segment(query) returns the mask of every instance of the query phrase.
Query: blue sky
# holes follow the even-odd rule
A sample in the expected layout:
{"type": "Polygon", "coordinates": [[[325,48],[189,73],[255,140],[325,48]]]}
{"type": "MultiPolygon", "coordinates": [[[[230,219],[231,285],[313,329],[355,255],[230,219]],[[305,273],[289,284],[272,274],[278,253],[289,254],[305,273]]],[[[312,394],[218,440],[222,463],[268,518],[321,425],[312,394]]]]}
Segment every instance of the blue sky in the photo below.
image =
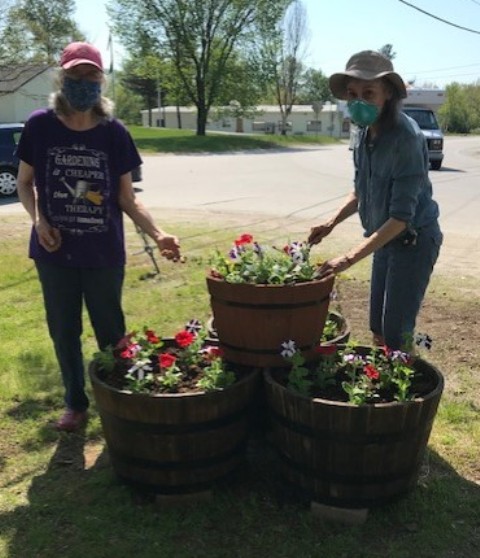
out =
{"type": "MultiPolygon", "coordinates": [[[[434,19],[413,9],[399,0],[303,0],[308,15],[309,35],[307,64],[321,70],[327,75],[342,70],[351,54],[364,49],[378,49],[388,43],[392,44],[396,56],[394,60],[395,70],[406,80],[416,78],[416,85],[432,83],[441,87],[451,82],[470,83],[480,80],[480,0],[409,0],[409,3],[455,24],[478,31],[474,33],[461,30],[434,19]]],[[[105,66],[111,62],[107,47],[108,39],[108,20],[104,0],[77,0],[76,20],[88,39],[103,52],[105,66]]],[[[114,39],[114,57],[116,66],[121,59],[122,53],[120,37],[114,39]]]]}

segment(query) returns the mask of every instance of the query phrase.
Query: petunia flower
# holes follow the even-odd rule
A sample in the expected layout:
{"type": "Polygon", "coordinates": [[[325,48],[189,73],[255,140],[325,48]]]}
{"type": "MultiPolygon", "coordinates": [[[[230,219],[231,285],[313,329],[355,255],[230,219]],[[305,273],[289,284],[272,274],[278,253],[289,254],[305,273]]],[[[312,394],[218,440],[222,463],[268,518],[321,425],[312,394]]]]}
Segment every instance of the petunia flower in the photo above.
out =
{"type": "Polygon", "coordinates": [[[253,237],[251,234],[245,233],[244,233],[237,239],[234,242],[236,246],[240,246],[242,245],[251,243],[253,241],[253,237]]]}
{"type": "Polygon", "coordinates": [[[432,338],[427,334],[423,334],[419,333],[415,335],[415,344],[420,347],[423,348],[430,350],[433,343],[433,342],[432,338]]]}
{"type": "Polygon", "coordinates": [[[140,345],[136,344],[129,344],[120,354],[121,358],[127,359],[131,359],[135,357],[141,349],[140,345]]]}
{"type": "Polygon", "coordinates": [[[200,321],[197,319],[191,319],[185,326],[185,331],[186,331],[195,335],[196,334],[202,329],[202,325],[200,321]]]}
{"type": "Polygon", "coordinates": [[[146,331],[145,329],[145,335],[149,343],[155,344],[159,343],[160,339],[159,338],[154,332],[155,331],[147,329],[146,331]]]}
{"type": "Polygon", "coordinates": [[[169,353],[161,353],[158,357],[160,368],[170,368],[176,361],[176,357],[173,355],[169,353]]]}
{"type": "Polygon", "coordinates": [[[132,374],[136,374],[138,380],[143,380],[148,372],[152,371],[153,369],[149,360],[146,359],[136,361],[128,370],[128,373],[132,374]]]}
{"type": "Polygon", "coordinates": [[[195,338],[194,334],[186,330],[181,331],[175,335],[175,340],[178,346],[184,348],[184,347],[188,347],[193,342],[195,338]]]}
{"type": "Polygon", "coordinates": [[[283,350],[281,352],[281,356],[285,358],[287,358],[291,357],[295,354],[296,350],[296,346],[295,341],[291,340],[285,342],[283,342],[281,346],[283,350]]]}
{"type": "Polygon", "coordinates": [[[373,380],[375,380],[379,379],[380,375],[378,371],[373,365],[369,364],[368,364],[363,368],[364,372],[367,377],[373,380]]]}
{"type": "Polygon", "coordinates": [[[219,347],[215,346],[207,346],[201,351],[210,359],[217,358],[221,358],[225,355],[224,354],[223,350],[219,347]]]}

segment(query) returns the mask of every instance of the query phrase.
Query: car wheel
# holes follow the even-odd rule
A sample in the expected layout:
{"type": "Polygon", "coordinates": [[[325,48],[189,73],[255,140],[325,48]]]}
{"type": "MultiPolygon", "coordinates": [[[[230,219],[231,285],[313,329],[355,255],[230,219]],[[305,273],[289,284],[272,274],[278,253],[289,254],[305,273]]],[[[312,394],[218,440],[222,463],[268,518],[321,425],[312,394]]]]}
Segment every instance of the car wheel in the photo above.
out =
{"type": "Polygon", "coordinates": [[[16,172],[11,169],[1,168],[0,171],[0,196],[10,196],[16,193],[17,188],[16,187],[16,172]]]}
{"type": "Polygon", "coordinates": [[[431,169],[434,170],[440,170],[442,163],[442,161],[438,161],[439,160],[435,161],[431,161],[431,169]]]}

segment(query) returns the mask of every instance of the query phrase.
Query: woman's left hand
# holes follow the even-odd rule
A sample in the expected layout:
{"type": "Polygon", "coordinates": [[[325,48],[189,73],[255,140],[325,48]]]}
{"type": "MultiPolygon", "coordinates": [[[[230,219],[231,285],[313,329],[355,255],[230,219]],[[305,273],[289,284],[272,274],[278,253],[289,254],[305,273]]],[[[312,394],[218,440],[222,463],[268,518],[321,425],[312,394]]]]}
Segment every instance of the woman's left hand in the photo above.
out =
{"type": "Polygon", "coordinates": [[[344,271],[350,267],[352,263],[347,256],[341,256],[327,261],[319,268],[319,276],[320,278],[328,276],[333,274],[337,274],[344,271]]]}
{"type": "Polygon", "coordinates": [[[173,260],[175,262],[181,259],[180,249],[180,245],[179,241],[177,237],[172,235],[167,234],[160,237],[156,240],[156,243],[160,252],[161,256],[169,260],[173,260]]]}

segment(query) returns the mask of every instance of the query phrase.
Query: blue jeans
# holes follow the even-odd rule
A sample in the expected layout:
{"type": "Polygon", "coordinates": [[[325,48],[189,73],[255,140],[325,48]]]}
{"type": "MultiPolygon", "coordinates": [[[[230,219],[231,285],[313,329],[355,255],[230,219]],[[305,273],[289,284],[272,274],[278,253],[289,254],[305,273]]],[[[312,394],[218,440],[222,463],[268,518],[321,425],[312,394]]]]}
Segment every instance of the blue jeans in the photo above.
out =
{"type": "Polygon", "coordinates": [[[393,349],[398,349],[410,343],[414,333],[416,319],[434,266],[437,260],[443,237],[437,222],[418,231],[418,237],[415,245],[404,246],[400,240],[394,240],[374,253],[372,269],[370,300],[370,329],[374,334],[383,336],[387,346],[393,349]]]}
{"type": "Polygon", "coordinates": [[[81,342],[82,328],[82,310],[84,300],[99,349],[103,349],[109,345],[115,345],[125,335],[125,322],[121,302],[124,273],[124,267],[108,268],[75,268],[63,267],[36,261],[37,270],[42,288],[47,322],[50,336],[53,342],[65,389],[65,403],[68,407],[77,411],[83,411],[88,408],[89,403],[85,390],[84,365],[81,342]]]}

